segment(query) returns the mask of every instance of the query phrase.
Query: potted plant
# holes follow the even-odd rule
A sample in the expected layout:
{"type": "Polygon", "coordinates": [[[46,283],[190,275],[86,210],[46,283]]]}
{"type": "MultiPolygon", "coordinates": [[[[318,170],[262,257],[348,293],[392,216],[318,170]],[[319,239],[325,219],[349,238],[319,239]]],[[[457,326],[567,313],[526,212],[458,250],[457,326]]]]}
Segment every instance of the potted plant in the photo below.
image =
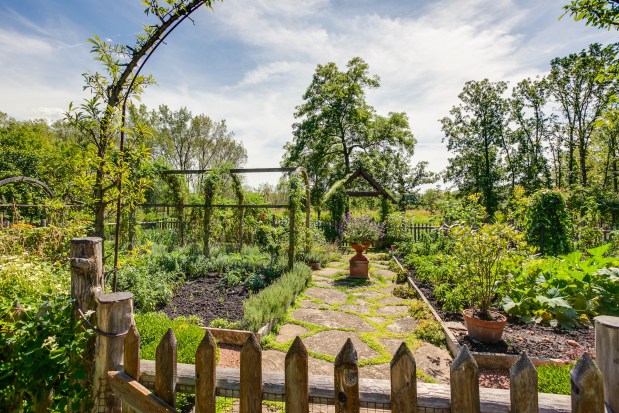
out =
{"type": "Polygon", "coordinates": [[[377,241],[382,235],[382,225],[374,221],[368,217],[355,218],[347,216],[344,222],[343,233],[343,238],[345,242],[349,243],[356,253],[350,260],[350,276],[354,278],[369,278],[368,268],[369,266],[369,260],[362,254],[369,246],[377,241]]]}
{"type": "Polygon", "coordinates": [[[313,270],[320,270],[321,268],[321,263],[323,259],[323,255],[319,252],[315,251],[310,251],[305,254],[305,263],[313,270]]]}
{"type": "Polygon", "coordinates": [[[470,337],[483,342],[497,342],[502,338],[503,330],[507,320],[503,314],[492,310],[493,303],[499,299],[500,288],[508,281],[512,269],[520,265],[525,256],[525,245],[523,241],[523,235],[507,224],[486,224],[476,229],[466,226],[459,226],[452,229],[452,233],[456,242],[453,253],[459,272],[457,280],[463,284],[470,295],[470,308],[463,311],[466,326],[470,337]]]}

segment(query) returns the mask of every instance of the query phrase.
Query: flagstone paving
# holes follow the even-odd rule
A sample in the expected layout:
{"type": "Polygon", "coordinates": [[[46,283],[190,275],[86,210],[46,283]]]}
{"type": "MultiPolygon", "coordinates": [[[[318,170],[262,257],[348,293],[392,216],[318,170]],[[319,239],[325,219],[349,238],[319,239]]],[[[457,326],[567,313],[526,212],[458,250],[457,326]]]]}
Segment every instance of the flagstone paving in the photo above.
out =
{"type": "Polygon", "coordinates": [[[409,315],[410,300],[395,297],[392,293],[396,285],[392,282],[396,274],[388,268],[389,261],[384,261],[385,254],[367,254],[370,261],[370,280],[348,279],[348,261],[352,255],[343,256],[341,260],[328,263],[326,268],[313,272],[311,284],[300,298],[275,337],[266,346],[268,350],[263,351],[263,367],[265,371],[281,371],[284,367],[285,354],[296,336],[301,336],[308,351],[310,374],[331,375],[335,358],[347,339],[351,339],[357,351],[361,377],[384,379],[390,379],[389,362],[402,342],[406,343],[415,356],[418,369],[423,373],[421,379],[430,378],[443,383],[448,381],[451,358],[447,351],[416,338],[414,332],[419,322],[409,315]]]}

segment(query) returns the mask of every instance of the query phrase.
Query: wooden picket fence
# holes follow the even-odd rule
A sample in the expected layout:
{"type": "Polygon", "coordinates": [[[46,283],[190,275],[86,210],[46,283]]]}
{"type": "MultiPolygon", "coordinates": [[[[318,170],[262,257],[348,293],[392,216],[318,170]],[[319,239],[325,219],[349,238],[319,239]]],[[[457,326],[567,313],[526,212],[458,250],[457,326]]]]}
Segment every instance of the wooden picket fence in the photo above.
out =
{"type": "Polygon", "coordinates": [[[391,381],[359,379],[357,353],[351,340],[347,340],[335,360],[333,377],[308,375],[308,353],[301,339],[297,336],[285,357],[285,374],[263,373],[261,348],[254,336],[250,336],[240,352],[240,370],[216,368],[216,342],[207,330],[196,352],[195,365],[181,365],[183,371],[179,373],[176,361],[176,339],[171,328],[162,338],[156,350],[154,377],[140,377],[144,363],[153,363],[140,360],[140,336],[133,324],[124,338],[124,363],[122,371],[108,371],[110,389],[123,402],[123,411],[154,412],[175,412],[177,388],[195,394],[195,413],[215,413],[217,396],[235,397],[239,399],[238,408],[241,413],[262,413],[262,401],[266,399],[284,401],[286,413],[307,413],[317,398],[328,404],[334,404],[336,412],[359,412],[361,407],[374,406],[374,410],[390,410],[394,412],[539,412],[604,413],[603,375],[586,352],[571,372],[572,382],[571,408],[569,396],[537,394],[537,370],[526,354],[522,354],[511,369],[509,397],[505,397],[508,392],[484,389],[484,396],[480,398],[477,364],[465,345],[451,365],[450,387],[417,382],[415,358],[403,342],[391,361],[391,381]],[[149,383],[153,391],[143,385],[149,383]]]}

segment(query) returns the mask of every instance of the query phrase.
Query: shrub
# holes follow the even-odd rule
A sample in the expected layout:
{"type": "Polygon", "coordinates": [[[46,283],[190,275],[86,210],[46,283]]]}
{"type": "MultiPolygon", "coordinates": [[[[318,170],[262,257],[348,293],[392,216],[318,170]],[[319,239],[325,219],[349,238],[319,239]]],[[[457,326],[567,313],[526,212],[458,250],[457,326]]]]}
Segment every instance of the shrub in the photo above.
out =
{"type": "Polygon", "coordinates": [[[244,326],[252,331],[256,331],[263,325],[273,319],[280,319],[285,315],[288,308],[296,296],[305,288],[311,277],[311,269],[304,264],[300,263],[296,263],[290,271],[285,273],[272,284],[268,287],[254,295],[244,302],[244,316],[242,322],[244,326]]]}
{"type": "Polygon", "coordinates": [[[425,319],[420,321],[418,326],[414,331],[415,336],[420,339],[435,345],[438,346],[444,345],[445,338],[444,333],[440,324],[434,320],[429,319],[425,319]]]}
{"type": "Polygon", "coordinates": [[[532,195],[527,214],[526,225],[528,244],[538,247],[541,253],[554,256],[567,253],[572,250],[571,237],[572,228],[565,200],[561,192],[554,190],[543,189],[532,195]]]}
{"type": "Polygon", "coordinates": [[[52,264],[39,260],[34,257],[27,254],[12,256],[4,256],[0,255],[0,296],[12,299],[19,297],[19,299],[40,297],[44,295],[57,295],[69,290],[70,286],[70,274],[68,270],[64,268],[59,264],[52,264]]]}
{"type": "Polygon", "coordinates": [[[394,289],[392,293],[395,296],[404,299],[410,299],[415,297],[417,293],[413,289],[406,285],[407,286],[399,286],[394,289]]]}
{"type": "Polygon", "coordinates": [[[357,218],[351,217],[347,217],[344,222],[343,236],[345,241],[352,244],[354,243],[364,245],[374,243],[383,236],[383,226],[379,223],[374,222],[370,217],[361,217],[357,218]]]}
{"type": "Polygon", "coordinates": [[[422,301],[417,299],[413,299],[411,304],[409,307],[409,312],[413,318],[419,320],[432,319],[432,314],[430,310],[426,304],[422,301]]]}
{"type": "Polygon", "coordinates": [[[65,411],[69,410],[78,411],[81,400],[90,397],[90,389],[84,387],[77,382],[86,375],[82,365],[82,352],[91,334],[83,329],[81,324],[73,320],[73,301],[65,295],[53,298],[44,296],[41,304],[23,303],[22,310],[17,310],[10,301],[0,301],[0,402],[0,411],[33,411],[32,402],[46,400],[50,397],[49,390],[53,389],[50,406],[52,411],[65,411]]]}
{"type": "MultiPolygon", "coordinates": [[[[196,351],[205,334],[205,330],[201,326],[202,320],[195,316],[189,317],[178,317],[172,320],[167,317],[164,313],[156,312],[150,312],[135,315],[135,323],[141,338],[141,359],[154,360],[157,346],[170,327],[172,329],[177,339],[177,355],[179,363],[183,363],[194,364],[196,351]]],[[[219,356],[219,351],[217,351],[217,359],[219,356]]]]}

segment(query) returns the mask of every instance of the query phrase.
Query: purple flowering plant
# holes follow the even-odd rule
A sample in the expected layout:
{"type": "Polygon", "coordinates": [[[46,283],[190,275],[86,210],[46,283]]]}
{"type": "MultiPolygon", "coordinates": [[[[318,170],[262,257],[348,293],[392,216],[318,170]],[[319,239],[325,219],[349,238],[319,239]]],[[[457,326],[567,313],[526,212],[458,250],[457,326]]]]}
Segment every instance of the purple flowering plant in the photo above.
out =
{"type": "Polygon", "coordinates": [[[384,229],[382,224],[375,222],[372,218],[365,216],[356,218],[351,216],[348,212],[344,220],[343,231],[343,237],[345,241],[351,244],[372,244],[379,240],[384,234],[384,229]]]}

